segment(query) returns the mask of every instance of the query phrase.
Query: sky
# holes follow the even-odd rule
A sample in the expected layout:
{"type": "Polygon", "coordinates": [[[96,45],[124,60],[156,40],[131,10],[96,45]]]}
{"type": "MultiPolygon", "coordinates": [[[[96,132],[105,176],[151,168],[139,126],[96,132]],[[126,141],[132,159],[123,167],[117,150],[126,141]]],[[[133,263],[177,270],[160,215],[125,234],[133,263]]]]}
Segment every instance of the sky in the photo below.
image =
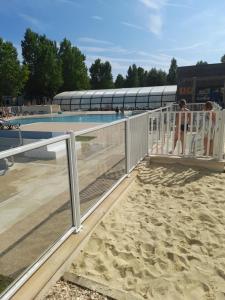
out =
{"type": "Polygon", "coordinates": [[[134,63],[148,70],[153,67],[167,71],[172,57],[176,58],[179,66],[192,65],[201,59],[210,63],[217,63],[225,52],[225,0],[103,0],[0,0],[0,37],[13,43],[16,48],[21,60],[21,48],[20,44],[27,27],[40,34],[44,34],[59,43],[66,37],[85,54],[88,68],[98,58],[111,63],[114,78],[120,73],[125,75],[129,66],[134,63]]]}

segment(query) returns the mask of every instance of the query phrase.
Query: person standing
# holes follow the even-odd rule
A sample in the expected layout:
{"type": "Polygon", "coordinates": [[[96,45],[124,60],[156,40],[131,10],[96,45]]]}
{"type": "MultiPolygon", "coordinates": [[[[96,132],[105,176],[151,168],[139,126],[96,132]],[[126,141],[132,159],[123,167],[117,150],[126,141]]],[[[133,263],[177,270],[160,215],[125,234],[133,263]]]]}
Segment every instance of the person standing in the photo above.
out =
{"type": "Polygon", "coordinates": [[[182,99],[179,104],[180,109],[178,113],[176,113],[175,126],[175,127],[174,146],[173,151],[175,150],[178,139],[179,140],[181,141],[182,149],[182,153],[180,154],[184,154],[184,133],[188,131],[188,127],[190,123],[191,115],[189,112],[189,110],[187,107],[186,100],[184,99],[182,99]],[[187,113],[187,117],[185,117],[186,115],[187,113]],[[186,119],[186,123],[185,121],[186,119]]]}

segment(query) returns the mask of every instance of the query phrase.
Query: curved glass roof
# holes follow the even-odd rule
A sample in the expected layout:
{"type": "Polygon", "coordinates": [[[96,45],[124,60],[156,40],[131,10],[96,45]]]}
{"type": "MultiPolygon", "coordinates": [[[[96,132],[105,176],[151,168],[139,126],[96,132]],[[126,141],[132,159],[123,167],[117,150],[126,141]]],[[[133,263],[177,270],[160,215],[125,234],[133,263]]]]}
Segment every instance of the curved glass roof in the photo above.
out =
{"type": "Polygon", "coordinates": [[[127,95],[132,96],[158,95],[162,95],[175,94],[177,90],[177,86],[175,85],[172,85],[168,86],[160,86],[150,87],[128,88],[115,89],[97,90],[93,90],[75,91],[63,92],[58,94],[53,98],[54,100],[61,99],[83,98],[108,97],[119,97],[127,95]]]}
{"type": "Polygon", "coordinates": [[[125,109],[154,109],[163,106],[168,105],[168,103],[175,102],[176,98],[177,85],[171,86],[161,86],[149,87],[127,88],[115,89],[93,90],[76,91],[64,92],[57,95],[53,98],[53,103],[60,105],[63,111],[82,110],[111,110],[117,107],[122,107],[125,109]]]}

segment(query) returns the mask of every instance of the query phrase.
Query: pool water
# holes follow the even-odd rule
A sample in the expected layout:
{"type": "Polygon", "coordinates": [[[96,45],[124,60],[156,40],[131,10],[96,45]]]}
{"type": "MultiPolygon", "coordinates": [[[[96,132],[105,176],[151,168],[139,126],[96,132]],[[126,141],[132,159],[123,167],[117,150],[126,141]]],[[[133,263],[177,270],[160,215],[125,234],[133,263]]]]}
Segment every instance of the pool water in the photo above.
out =
{"type": "Polygon", "coordinates": [[[107,123],[111,122],[125,118],[125,116],[120,114],[95,114],[91,115],[63,115],[51,117],[45,117],[31,118],[33,117],[11,120],[10,122],[13,124],[19,124],[23,125],[27,124],[43,122],[86,122],[107,123]]]}

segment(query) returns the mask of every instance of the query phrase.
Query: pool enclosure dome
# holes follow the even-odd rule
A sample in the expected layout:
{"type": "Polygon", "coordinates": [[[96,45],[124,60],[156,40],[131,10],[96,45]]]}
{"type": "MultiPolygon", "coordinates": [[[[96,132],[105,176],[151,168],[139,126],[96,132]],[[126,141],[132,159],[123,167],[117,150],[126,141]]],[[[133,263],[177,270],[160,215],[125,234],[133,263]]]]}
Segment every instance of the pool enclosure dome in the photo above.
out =
{"type": "Polygon", "coordinates": [[[159,86],[149,87],[129,88],[113,89],[99,90],[93,90],[73,91],[63,92],[56,95],[53,99],[53,104],[57,104],[60,105],[63,111],[88,110],[113,110],[117,107],[120,108],[122,107],[127,110],[142,109],[154,109],[163,106],[176,101],[176,97],[177,85],[171,85],[169,86],[159,86]]]}

